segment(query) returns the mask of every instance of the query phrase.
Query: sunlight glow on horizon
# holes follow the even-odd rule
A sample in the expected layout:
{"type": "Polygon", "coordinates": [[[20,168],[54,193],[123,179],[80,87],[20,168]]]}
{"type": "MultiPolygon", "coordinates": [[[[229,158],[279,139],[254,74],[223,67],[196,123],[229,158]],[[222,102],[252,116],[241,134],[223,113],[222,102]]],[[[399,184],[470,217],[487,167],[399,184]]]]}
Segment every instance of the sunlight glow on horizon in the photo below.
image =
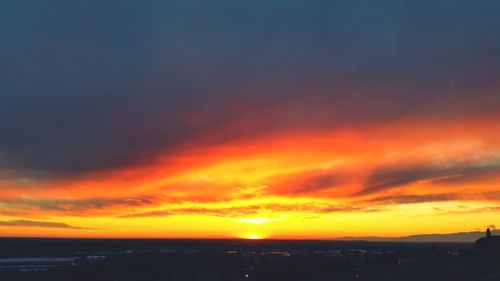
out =
{"type": "Polygon", "coordinates": [[[169,158],[169,165],[146,166],[94,176],[64,180],[42,189],[24,186],[21,193],[9,188],[2,196],[5,202],[0,205],[3,236],[28,235],[82,237],[177,237],[228,238],[238,236],[248,239],[265,238],[261,233],[267,233],[266,237],[323,239],[346,236],[394,236],[428,232],[441,233],[481,229],[498,218],[496,193],[500,176],[497,172],[500,135],[495,130],[486,132],[474,125],[441,126],[435,123],[435,128],[398,126],[355,133],[351,132],[292,134],[276,138],[234,143],[190,151],[169,158]],[[427,138],[429,130],[434,134],[432,139],[427,138]]]}
{"type": "Polygon", "coordinates": [[[250,240],[257,240],[266,239],[262,236],[257,234],[250,234],[246,236],[243,238],[250,240]]]}

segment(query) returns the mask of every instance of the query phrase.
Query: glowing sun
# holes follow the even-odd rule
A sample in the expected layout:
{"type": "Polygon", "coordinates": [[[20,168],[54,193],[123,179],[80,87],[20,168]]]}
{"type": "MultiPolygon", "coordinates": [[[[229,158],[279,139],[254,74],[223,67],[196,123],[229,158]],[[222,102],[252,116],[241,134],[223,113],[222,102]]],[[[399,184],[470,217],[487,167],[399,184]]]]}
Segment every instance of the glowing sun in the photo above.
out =
{"type": "Polygon", "coordinates": [[[245,239],[254,240],[262,239],[264,238],[260,235],[256,234],[250,234],[246,236],[245,239]]]}

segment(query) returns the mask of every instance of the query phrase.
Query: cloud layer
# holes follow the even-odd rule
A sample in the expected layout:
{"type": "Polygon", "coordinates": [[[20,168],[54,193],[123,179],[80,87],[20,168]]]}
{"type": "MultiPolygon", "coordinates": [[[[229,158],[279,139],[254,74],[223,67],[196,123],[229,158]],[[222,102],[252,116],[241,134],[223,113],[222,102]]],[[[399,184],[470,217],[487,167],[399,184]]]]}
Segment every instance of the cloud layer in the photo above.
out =
{"type": "Polygon", "coordinates": [[[78,229],[84,229],[84,228],[72,226],[65,223],[51,222],[42,221],[20,220],[12,220],[8,221],[0,221],[0,227],[3,226],[27,227],[32,227],[53,228],[59,228],[78,229]]]}

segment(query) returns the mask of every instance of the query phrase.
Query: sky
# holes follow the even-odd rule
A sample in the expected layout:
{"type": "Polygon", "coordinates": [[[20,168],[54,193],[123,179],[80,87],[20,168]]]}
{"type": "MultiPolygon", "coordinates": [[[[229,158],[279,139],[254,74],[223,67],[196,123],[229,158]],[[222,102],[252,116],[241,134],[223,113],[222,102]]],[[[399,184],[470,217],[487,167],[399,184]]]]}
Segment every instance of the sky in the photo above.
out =
{"type": "Polygon", "coordinates": [[[0,236],[222,238],[322,239],[363,236],[395,236],[480,230],[500,223],[500,16],[499,1],[301,1],[297,0],[213,1],[18,1],[0,2],[0,236]]]}

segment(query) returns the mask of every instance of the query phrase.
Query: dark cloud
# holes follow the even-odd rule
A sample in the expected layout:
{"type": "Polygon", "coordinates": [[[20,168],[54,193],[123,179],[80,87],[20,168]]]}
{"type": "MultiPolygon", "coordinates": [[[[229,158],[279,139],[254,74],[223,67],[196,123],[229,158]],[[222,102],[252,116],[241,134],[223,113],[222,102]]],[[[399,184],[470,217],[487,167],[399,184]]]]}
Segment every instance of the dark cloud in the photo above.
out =
{"type": "Polygon", "coordinates": [[[451,176],[444,176],[440,178],[435,179],[433,182],[437,184],[457,184],[490,178],[497,178],[500,174],[500,163],[497,162],[489,164],[482,164],[478,165],[464,166],[456,168],[451,168],[448,172],[451,176]]]}
{"type": "MultiPolygon", "coordinates": [[[[499,3],[495,1],[403,1],[391,4],[371,1],[138,1],[56,1],[49,3],[37,1],[3,1],[0,5],[0,137],[0,170],[13,170],[25,177],[69,176],[97,170],[110,169],[152,161],[160,153],[173,153],[183,148],[221,142],[245,136],[298,128],[351,126],[399,119],[406,116],[444,119],[497,112],[500,101],[498,76],[500,72],[499,3]]],[[[403,178],[400,182],[374,184],[374,190],[405,183],[403,178]]]]}
{"type": "Polygon", "coordinates": [[[422,180],[429,179],[437,176],[442,175],[443,171],[439,168],[427,166],[419,166],[415,167],[401,167],[382,169],[377,170],[366,180],[366,185],[362,191],[358,192],[359,195],[364,195],[378,192],[397,187],[402,186],[422,180]]]}
{"type": "Polygon", "coordinates": [[[364,201],[365,203],[388,204],[407,204],[420,203],[433,202],[450,201],[459,199],[461,197],[457,194],[449,193],[443,194],[436,194],[414,195],[394,195],[378,197],[364,201]]]}
{"type": "Polygon", "coordinates": [[[0,227],[3,226],[27,227],[34,227],[55,228],[60,228],[79,229],[88,229],[90,228],[85,228],[73,226],[69,225],[65,223],[51,222],[43,221],[21,220],[11,220],[7,221],[0,221],[0,227]]]}
{"type": "Polygon", "coordinates": [[[84,216],[93,211],[114,207],[119,207],[130,208],[153,205],[158,201],[154,198],[148,197],[131,197],[129,198],[98,198],[76,199],[71,200],[67,199],[39,199],[33,198],[27,199],[23,198],[19,199],[6,199],[0,200],[0,203],[17,214],[21,214],[25,212],[34,211],[42,211],[46,213],[61,213],[67,215],[80,216],[84,216]]]}
{"type": "Polygon", "coordinates": [[[403,167],[391,167],[381,168],[375,171],[366,181],[365,186],[361,191],[356,194],[361,195],[366,195],[400,187],[420,181],[428,181],[434,184],[454,184],[468,182],[475,180],[489,178],[498,176],[500,171],[500,167],[499,163],[485,164],[472,163],[467,165],[447,166],[437,166],[427,165],[403,167]]]}

